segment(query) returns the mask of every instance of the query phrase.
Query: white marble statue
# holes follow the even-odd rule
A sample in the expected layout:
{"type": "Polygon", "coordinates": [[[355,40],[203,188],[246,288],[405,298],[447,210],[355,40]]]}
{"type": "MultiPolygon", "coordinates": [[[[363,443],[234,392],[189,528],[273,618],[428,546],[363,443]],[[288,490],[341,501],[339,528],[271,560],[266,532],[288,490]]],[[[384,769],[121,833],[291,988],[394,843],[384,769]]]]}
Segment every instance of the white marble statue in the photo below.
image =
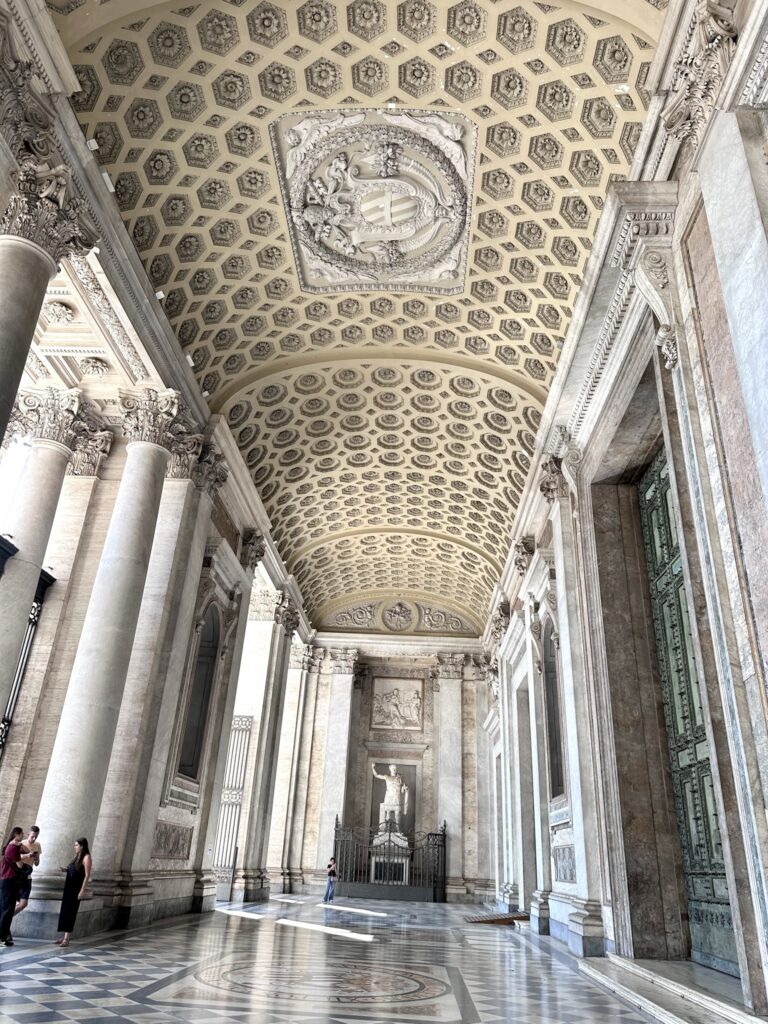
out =
{"type": "Polygon", "coordinates": [[[386,790],[384,800],[380,805],[379,820],[381,826],[394,818],[395,826],[398,832],[401,830],[402,817],[408,813],[409,799],[409,788],[404,782],[395,764],[389,764],[389,775],[384,775],[377,773],[375,764],[372,764],[372,772],[375,777],[386,782],[386,790]]]}

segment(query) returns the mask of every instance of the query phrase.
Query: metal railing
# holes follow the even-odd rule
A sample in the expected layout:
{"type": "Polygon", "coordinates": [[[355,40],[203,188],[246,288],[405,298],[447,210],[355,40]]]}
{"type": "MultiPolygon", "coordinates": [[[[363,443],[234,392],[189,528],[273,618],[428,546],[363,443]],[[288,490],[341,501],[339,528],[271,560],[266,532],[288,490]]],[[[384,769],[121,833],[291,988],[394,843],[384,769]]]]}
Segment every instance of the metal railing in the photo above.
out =
{"type": "Polygon", "coordinates": [[[335,832],[335,855],[337,863],[337,888],[339,895],[378,899],[401,899],[431,902],[445,902],[446,826],[433,833],[420,832],[404,835],[397,831],[392,820],[376,828],[355,828],[342,825],[337,818],[335,832]]]}

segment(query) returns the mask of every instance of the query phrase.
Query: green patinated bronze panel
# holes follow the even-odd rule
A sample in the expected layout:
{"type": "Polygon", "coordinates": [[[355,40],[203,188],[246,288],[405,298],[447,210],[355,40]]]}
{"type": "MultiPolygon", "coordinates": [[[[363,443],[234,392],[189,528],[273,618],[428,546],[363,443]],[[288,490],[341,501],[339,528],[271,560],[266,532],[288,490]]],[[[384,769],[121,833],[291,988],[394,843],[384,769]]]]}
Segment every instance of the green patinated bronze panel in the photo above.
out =
{"type": "Polygon", "coordinates": [[[698,670],[696,664],[666,453],[662,448],[639,483],[640,510],[669,749],[672,778],[687,894],[693,960],[738,975],[737,957],[720,830],[718,820],[698,670]]]}

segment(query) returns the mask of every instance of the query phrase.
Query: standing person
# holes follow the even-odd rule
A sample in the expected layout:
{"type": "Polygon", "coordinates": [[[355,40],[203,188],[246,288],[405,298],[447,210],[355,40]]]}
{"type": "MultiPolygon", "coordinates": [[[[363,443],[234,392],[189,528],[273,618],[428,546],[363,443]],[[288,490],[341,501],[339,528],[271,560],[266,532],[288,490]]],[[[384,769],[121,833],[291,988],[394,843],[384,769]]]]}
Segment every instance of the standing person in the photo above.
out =
{"type": "Polygon", "coordinates": [[[80,901],[85,898],[86,888],[92,872],[92,860],[87,839],[83,837],[76,840],[74,844],[75,856],[68,866],[59,870],[66,871],[66,877],[57,931],[64,933],[63,938],[56,940],[56,944],[63,947],[68,946],[79,908],[80,901]]]}
{"type": "Polygon", "coordinates": [[[42,849],[38,841],[39,833],[39,827],[33,824],[28,831],[26,839],[22,843],[21,852],[31,855],[31,863],[23,864],[19,876],[18,900],[15,909],[16,916],[28,906],[31,889],[33,867],[39,866],[42,849]]]}
{"type": "Polygon", "coordinates": [[[332,904],[334,900],[335,889],[337,877],[336,864],[336,860],[332,857],[328,865],[327,874],[327,882],[323,901],[322,902],[326,904],[332,904]]]}
{"type": "Polygon", "coordinates": [[[0,942],[7,946],[13,946],[14,942],[11,935],[11,926],[17,900],[18,890],[19,872],[23,865],[30,862],[32,854],[22,854],[21,849],[23,835],[21,827],[14,827],[8,842],[4,847],[2,859],[0,863],[0,942]]]}

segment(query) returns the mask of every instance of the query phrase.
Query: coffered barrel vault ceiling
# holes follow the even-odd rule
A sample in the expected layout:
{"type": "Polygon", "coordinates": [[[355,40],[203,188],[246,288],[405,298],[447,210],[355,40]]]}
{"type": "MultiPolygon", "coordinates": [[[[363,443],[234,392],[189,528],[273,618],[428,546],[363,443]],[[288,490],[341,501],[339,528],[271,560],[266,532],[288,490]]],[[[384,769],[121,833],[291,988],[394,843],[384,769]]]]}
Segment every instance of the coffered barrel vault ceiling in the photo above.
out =
{"type": "Polygon", "coordinates": [[[645,85],[665,0],[595,0],[590,5],[468,0],[452,4],[425,0],[281,3],[226,0],[187,5],[88,0],[48,0],[83,89],[73,100],[82,126],[115,184],[118,207],[213,409],[226,414],[274,526],[274,535],[316,625],[334,627],[371,617],[372,628],[453,621],[457,630],[480,630],[510,542],[510,531],[541,413],[609,183],[627,173],[650,98],[645,85]]]}

